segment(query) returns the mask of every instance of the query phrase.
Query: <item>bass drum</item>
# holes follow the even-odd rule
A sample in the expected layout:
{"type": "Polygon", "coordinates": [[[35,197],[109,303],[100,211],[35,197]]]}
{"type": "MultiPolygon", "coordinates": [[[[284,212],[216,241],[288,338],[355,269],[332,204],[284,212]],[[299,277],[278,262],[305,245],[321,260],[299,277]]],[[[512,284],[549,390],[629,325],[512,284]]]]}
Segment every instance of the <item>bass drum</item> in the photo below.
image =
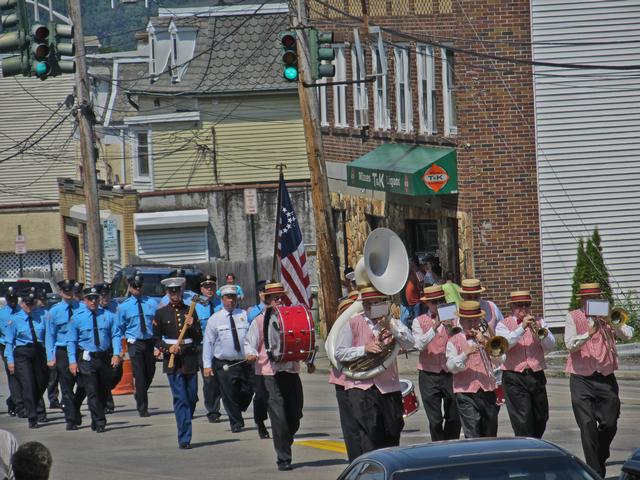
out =
{"type": "Polygon", "coordinates": [[[265,347],[270,359],[275,362],[303,361],[308,362],[312,360],[315,354],[315,331],[313,319],[310,311],[307,307],[300,305],[294,306],[281,306],[267,309],[265,313],[264,336],[265,347]]]}

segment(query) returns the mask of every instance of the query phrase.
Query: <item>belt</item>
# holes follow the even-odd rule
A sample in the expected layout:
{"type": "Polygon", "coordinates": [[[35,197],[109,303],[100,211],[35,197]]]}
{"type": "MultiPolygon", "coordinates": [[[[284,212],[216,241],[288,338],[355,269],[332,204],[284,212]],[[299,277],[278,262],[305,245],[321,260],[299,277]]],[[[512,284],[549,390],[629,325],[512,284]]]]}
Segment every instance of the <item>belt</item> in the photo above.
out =
{"type": "Polygon", "coordinates": [[[61,350],[67,351],[67,347],[65,346],[56,346],[56,350],[60,349],[61,350]]]}
{"type": "MultiPolygon", "coordinates": [[[[166,344],[173,345],[178,344],[178,339],[168,339],[163,337],[163,339],[162,339],[166,344]]],[[[186,338],[188,339],[183,339],[181,343],[184,344],[189,344],[193,343],[193,340],[190,338],[186,338]]]]}
{"type": "Polygon", "coordinates": [[[146,339],[128,338],[127,337],[127,342],[131,344],[138,342],[146,342],[151,341],[154,339],[152,338],[146,339]]]}
{"type": "Polygon", "coordinates": [[[235,359],[231,359],[231,360],[214,357],[213,361],[218,362],[225,364],[227,364],[236,363],[244,360],[244,357],[235,359]]]}
{"type": "MultiPolygon", "coordinates": [[[[101,358],[110,356],[109,352],[105,351],[100,351],[98,352],[88,352],[91,358],[101,358]]],[[[84,354],[85,350],[79,348],[77,357],[82,358],[83,354],[84,354]]]]}

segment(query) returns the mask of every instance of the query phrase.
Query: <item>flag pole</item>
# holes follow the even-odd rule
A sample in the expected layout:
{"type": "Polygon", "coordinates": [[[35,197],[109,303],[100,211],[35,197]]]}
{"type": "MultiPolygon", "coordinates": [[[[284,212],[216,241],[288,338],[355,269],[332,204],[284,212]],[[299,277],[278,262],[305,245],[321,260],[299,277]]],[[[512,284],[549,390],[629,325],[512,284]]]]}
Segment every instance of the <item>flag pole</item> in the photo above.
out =
{"type": "Polygon", "coordinates": [[[273,261],[272,263],[271,280],[276,281],[279,279],[276,275],[277,268],[278,250],[279,237],[280,221],[280,217],[282,205],[282,194],[281,183],[284,182],[283,169],[287,167],[282,162],[277,166],[279,169],[279,177],[277,195],[276,222],[274,245],[273,261]]]}

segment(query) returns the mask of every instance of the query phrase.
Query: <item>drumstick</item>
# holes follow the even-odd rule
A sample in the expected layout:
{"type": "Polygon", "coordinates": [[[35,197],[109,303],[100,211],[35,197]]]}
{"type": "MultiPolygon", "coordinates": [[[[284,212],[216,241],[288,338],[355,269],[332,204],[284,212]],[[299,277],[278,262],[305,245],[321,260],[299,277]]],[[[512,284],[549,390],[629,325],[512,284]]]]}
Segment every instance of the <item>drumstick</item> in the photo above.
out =
{"type": "MultiPolygon", "coordinates": [[[[177,340],[177,345],[180,346],[186,333],[188,326],[186,320],[180,332],[179,336],[177,340]]],[[[191,300],[190,307],[187,316],[192,316],[197,302],[199,298],[199,295],[195,295],[191,300]]],[[[170,358],[168,364],[168,368],[173,368],[175,361],[175,353],[171,353],[170,358]]]]}
{"type": "Polygon", "coordinates": [[[227,371],[232,367],[240,364],[246,362],[246,359],[243,359],[243,360],[236,362],[232,364],[227,364],[223,365],[222,369],[225,371],[227,371]]]}

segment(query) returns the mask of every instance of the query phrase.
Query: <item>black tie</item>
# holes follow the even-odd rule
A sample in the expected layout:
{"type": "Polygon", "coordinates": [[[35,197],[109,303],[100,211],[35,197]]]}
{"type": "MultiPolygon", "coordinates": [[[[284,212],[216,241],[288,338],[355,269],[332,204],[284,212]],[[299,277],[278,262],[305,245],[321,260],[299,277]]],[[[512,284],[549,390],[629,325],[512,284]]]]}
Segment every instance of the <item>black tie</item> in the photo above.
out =
{"type": "Polygon", "coordinates": [[[68,304],[68,321],[70,322],[72,318],[72,308],[71,304],[68,304]]]}
{"type": "Polygon", "coordinates": [[[32,339],[32,341],[34,345],[38,344],[38,341],[36,333],[31,315],[28,315],[27,317],[31,333],[32,339]]]}
{"type": "Polygon", "coordinates": [[[211,298],[209,306],[210,308],[210,315],[213,315],[214,313],[214,306],[213,301],[211,298]]]}
{"type": "Polygon", "coordinates": [[[94,342],[95,346],[99,349],[100,347],[100,343],[98,326],[97,317],[97,312],[94,310],[92,310],[93,324],[93,330],[94,342]]]}
{"type": "Polygon", "coordinates": [[[241,350],[239,339],[234,319],[231,312],[229,312],[230,325],[232,333],[234,345],[235,350],[238,352],[242,351],[241,350]]]}
{"type": "Polygon", "coordinates": [[[139,298],[138,301],[138,308],[140,320],[140,326],[143,336],[146,336],[147,332],[146,320],[145,319],[141,298],[139,298]]]}

